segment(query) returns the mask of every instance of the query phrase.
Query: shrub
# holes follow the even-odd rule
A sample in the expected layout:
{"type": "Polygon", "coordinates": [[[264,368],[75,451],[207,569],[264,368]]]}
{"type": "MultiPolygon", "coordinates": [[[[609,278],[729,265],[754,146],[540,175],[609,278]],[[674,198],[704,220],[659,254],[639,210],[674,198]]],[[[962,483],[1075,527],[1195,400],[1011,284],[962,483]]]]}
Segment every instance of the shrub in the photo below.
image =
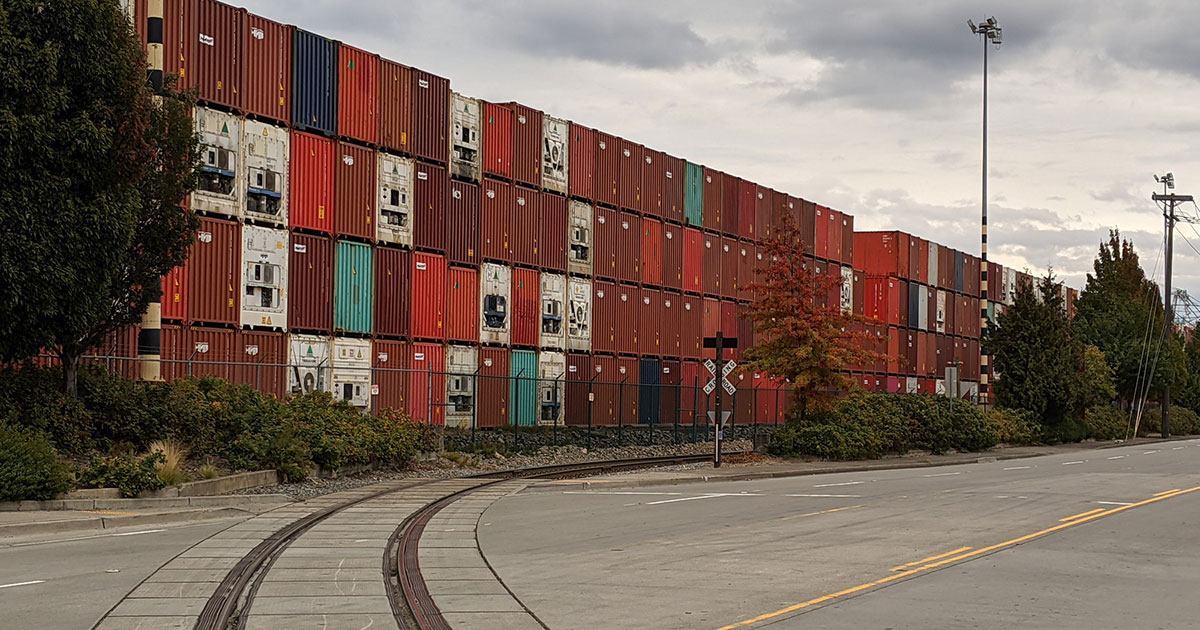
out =
{"type": "Polygon", "coordinates": [[[156,440],[150,444],[149,449],[150,453],[156,453],[162,455],[162,459],[156,466],[156,472],[160,480],[167,486],[174,486],[188,481],[188,477],[183,470],[182,466],[187,457],[188,451],[187,447],[175,440],[156,440]]]}
{"type": "Polygon", "coordinates": [[[1069,443],[1076,443],[1088,438],[1090,434],[1089,426],[1083,418],[1071,417],[1063,417],[1043,427],[1041,441],[1046,444],[1069,443]]]}
{"type": "Polygon", "coordinates": [[[42,435],[0,420],[0,501],[37,500],[48,500],[70,489],[72,481],[68,467],[62,462],[48,439],[42,435]]]}
{"type": "Polygon", "coordinates": [[[158,477],[156,468],[164,459],[160,453],[151,453],[141,458],[126,454],[103,458],[93,457],[88,467],[79,474],[79,481],[86,487],[113,487],[118,488],[122,497],[136,497],[144,492],[159,490],[167,485],[158,477]]]}
{"type": "Polygon", "coordinates": [[[1005,408],[995,408],[985,412],[986,421],[994,428],[999,443],[1014,445],[1026,445],[1038,443],[1042,434],[1042,430],[1033,413],[1026,410],[1005,408]]]}
{"type": "MultiPolygon", "coordinates": [[[[1195,412],[1178,405],[1170,405],[1170,431],[1172,435],[1193,435],[1200,434],[1200,419],[1195,412]]],[[[1152,436],[1161,434],[1161,407],[1147,408],[1143,414],[1139,427],[1139,436],[1152,436]]]]}
{"type": "Polygon", "coordinates": [[[1111,405],[1097,405],[1087,410],[1084,419],[1091,437],[1097,440],[1113,440],[1126,438],[1131,430],[1127,413],[1111,405]]]}

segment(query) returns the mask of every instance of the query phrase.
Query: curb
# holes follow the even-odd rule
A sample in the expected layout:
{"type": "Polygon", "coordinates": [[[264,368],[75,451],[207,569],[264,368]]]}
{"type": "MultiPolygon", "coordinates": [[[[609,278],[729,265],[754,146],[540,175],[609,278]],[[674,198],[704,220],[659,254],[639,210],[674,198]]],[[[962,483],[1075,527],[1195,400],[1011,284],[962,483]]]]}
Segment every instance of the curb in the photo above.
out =
{"type": "Polygon", "coordinates": [[[130,498],[99,498],[59,499],[43,501],[25,501],[0,503],[0,512],[19,511],[100,510],[113,509],[198,508],[235,507],[262,505],[271,505],[294,502],[292,498],[283,494],[254,494],[249,495],[174,497],[130,498]]]}
{"type": "Polygon", "coordinates": [[[98,516],[76,519],[0,525],[0,539],[31,535],[49,534],[112,529],[122,527],[157,524],[167,524],[194,521],[253,516],[257,512],[231,507],[216,508],[113,516],[98,516]]]}

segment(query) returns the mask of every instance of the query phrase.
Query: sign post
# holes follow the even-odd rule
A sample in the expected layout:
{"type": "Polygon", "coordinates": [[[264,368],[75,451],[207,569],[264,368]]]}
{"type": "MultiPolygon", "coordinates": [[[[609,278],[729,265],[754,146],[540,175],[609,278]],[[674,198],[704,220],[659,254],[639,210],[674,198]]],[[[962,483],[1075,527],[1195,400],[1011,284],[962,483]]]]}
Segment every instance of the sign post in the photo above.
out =
{"type": "MultiPolygon", "coordinates": [[[[712,376],[704,388],[705,394],[710,394],[717,388],[718,380],[724,392],[733,395],[737,388],[726,378],[736,367],[736,363],[731,360],[721,368],[721,375],[717,373],[718,366],[723,359],[722,353],[725,348],[737,348],[738,338],[727,338],[719,330],[715,337],[708,337],[704,339],[704,347],[715,349],[716,362],[707,359],[704,364],[712,376]]],[[[721,392],[717,392],[714,411],[709,412],[710,422],[714,424],[714,453],[713,462],[714,468],[719,468],[721,464],[721,442],[723,438],[723,430],[727,422],[732,415],[732,411],[723,411],[724,396],[721,392]]]]}

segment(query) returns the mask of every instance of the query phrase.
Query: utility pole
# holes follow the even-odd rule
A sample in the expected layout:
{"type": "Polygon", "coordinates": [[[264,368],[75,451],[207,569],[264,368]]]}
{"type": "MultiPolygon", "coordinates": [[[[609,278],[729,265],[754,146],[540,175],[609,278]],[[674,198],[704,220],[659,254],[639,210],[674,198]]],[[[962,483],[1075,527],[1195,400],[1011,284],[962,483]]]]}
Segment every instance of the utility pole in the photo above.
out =
{"type": "MultiPolygon", "coordinates": [[[[967,21],[972,32],[980,36],[983,43],[984,56],[983,77],[982,163],[982,183],[981,242],[980,285],[981,300],[980,304],[981,338],[986,338],[989,322],[987,314],[989,292],[988,259],[987,180],[987,163],[988,61],[988,45],[993,44],[998,47],[1002,42],[1002,29],[994,17],[990,17],[977,25],[971,20],[967,21]]],[[[979,395],[986,402],[989,391],[989,358],[981,345],[979,387],[979,395]]]]}
{"type": "MultiPolygon", "coordinates": [[[[1152,200],[1163,203],[1166,243],[1164,293],[1164,319],[1163,342],[1169,344],[1173,329],[1174,319],[1171,296],[1173,245],[1173,231],[1177,220],[1176,209],[1179,204],[1193,202],[1193,196],[1166,192],[1174,189],[1173,173],[1169,173],[1161,179],[1156,175],[1154,179],[1164,185],[1164,193],[1152,195],[1152,200]]],[[[1170,396],[1170,384],[1168,380],[1164,385],[1161,406],[1161,433],[1163,438],[1170,437],[1169,418],[1170,396]]]]}

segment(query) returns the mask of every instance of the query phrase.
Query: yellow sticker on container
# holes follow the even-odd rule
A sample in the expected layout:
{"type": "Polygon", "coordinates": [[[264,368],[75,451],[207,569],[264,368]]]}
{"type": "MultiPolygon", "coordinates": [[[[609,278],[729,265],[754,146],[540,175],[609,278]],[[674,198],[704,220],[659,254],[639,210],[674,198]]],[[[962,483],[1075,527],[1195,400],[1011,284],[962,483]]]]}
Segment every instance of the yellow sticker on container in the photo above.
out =
{"type": "Polygon", "coordinates": [[[325,211],[324,206],[319,206],[318,213],[318,218],[323,220],[325,217],[325,211]]]}

